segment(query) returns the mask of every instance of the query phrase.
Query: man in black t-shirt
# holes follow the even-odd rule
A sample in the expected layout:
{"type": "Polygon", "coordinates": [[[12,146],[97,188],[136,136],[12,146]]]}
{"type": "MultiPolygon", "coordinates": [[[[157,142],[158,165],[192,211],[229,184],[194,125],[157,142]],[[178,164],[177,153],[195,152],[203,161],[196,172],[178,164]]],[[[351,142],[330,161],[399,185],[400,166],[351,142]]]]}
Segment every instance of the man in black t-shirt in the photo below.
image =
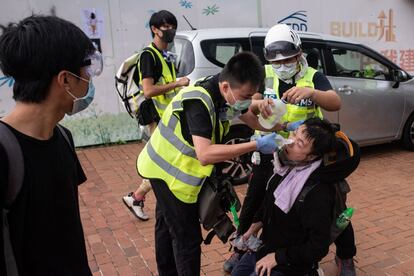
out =
{"type": "Polygon", "coordinates": [[[14,78],[13,97],[16,102],[15,108],[0,121],[4,132],[8,129],[16,138],[23,153],[24,175],[22,186],[16,198],[9,207],[6,203],[10,181],[13,188],[18,184],[11,182],[9,167],[15,165],[10,163],[5,147],[0,141],[0,208],[9,210],[9,214],[1,213],[8,218],[10,238],[3,239],[3,228],[0,235],[0,275],[18,275],[11,270],[16,267],[20,276],[29,275],[67,275],[88,276],[92,274],[89,268],[79,208],[78,187],[86,178],[75,152],[72,137],[69,130],[58,131],[57,124],[66,114],[70,115],[80,112],[92,102],[95,91],[91,78],[99,75],[102,70],[102,57],[95,49],[89,38],[75,25],[58,17],[46,16],[31,16],[7,28],[0,38],[0,67],[5,75],[14,78]],[[12,247],[12,252],[5,253],[4,248],[9,240],[12,247]],[[14,254],[15,262],[5,262],[14,254]]]}
{"type": "MultiPolygon", "coordinates": [[[[153,14],[150,19],[149,23],[153,40],[151,44],[143,50],[140,56],[138,69],[141,76],[141,85],[146,99],[151,99],[145,107],[140,107],[138,117],[147,124],[151,134],[152,134],[166,107],[178,89],[189,84],[189,79],[184,77],[177,81],[173,55],[167,51],[167,45],[173,41],[177,27],[177,21],[175,16],[167,10],[162,10],[153,14]]],[[[122,198],[125,204],[137,218],[145,221],[149,219],[148,215],[143,211],[144,205],[145,195],[151,190],[151,186],[147,180],[143,179],[137,190],[126,195],[122,198]]]]}

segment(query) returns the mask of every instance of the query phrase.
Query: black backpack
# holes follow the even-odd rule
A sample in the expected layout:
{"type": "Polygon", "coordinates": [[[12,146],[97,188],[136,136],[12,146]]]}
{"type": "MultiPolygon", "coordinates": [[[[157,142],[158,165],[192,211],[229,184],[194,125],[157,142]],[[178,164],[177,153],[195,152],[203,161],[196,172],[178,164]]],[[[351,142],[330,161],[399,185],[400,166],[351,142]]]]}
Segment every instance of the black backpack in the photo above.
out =
{"type": "Polygon", "coordinates": [[[210,244],[212,239],[216,235],[225,244],[230,236],[236,229],[227,214],[230,210],[232,205],[234,206],[236,211],[239,211],[241,207],[240,201],[233,187],[233,181],[231,176],[225,174],[219,173],[217,168],[215,168],[211,176],[205,180],[198,197],[200,222],[205,230],[210,231],[204,240],[204,244],[210,244]]]}
{"type": "MultiPolygon", "coordinates": [[[[13,250],[11,243],[8,219],[8,214],[23,185],[24,175],[24,162],[23,153],[17,139],[11,130],[4,124],[0,122],[0,143],[4,149],[9,163],[8,170],[8,180],[4,195],[4,206],[1,211],[3,236],[3,247],[5,259],[6,273],[7,276],[19,276],[18,271],[13,250]]],[[[70,148],[75,153],[69,138],[62,126],[57,125],[59,131],[62,135],[70,148]]]]}

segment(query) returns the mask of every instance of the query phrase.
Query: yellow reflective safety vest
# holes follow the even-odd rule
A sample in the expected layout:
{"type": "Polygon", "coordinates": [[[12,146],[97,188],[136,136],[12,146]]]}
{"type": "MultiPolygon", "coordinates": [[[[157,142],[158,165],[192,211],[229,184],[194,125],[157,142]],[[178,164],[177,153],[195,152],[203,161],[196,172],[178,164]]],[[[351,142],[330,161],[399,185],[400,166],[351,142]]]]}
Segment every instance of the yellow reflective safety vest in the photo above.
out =
{"type": "MultiPolygon", "coordinates": [[[[161,77],[157,81],[156,85],[162,85],[174,82],[176,81],[176,76],[175,67],[173,63],[171,71],[170,68],[159,51],[159,50],[155,48],[151,43],[148,47],[143,50],[143,52],[149,52],[153,57],[155,62],[160,62],[162,67],[162,72],[161,77]],[[151,50],[147,49],[150,48],[151,50]]],[[[161,118],[167,106],[176,94],[176,90],[170,90],[163,94],[153,97],[152,98],[153,102],[158,113],[161,118]]],[[[142,75],[141,70],[137,70],[139,71],[139,81],[140,79],[139,87],[142,88],[142,75]]]]}
{"type": "Polygon", "coordinates": [[[195,203],[205,178],[211,175],[214,165],[209,165],[203,166],[197,158],[194,146],[188,143],[182,135],[182,129],[179,115],[183,113],[183,105],[184,101],[197,99],[201,101],[206,107],[210,115],[213,128],[211,136],[211,140],[213,144],[217,143],[216,138],[216,131],[221,141],[228,130],[228,122],[222,122],[218,120],[213,101],[209,93],[202,86],[189,86],[180,91],[167,107],[156,129],[138,157],[137,164],[137,172],[144,178],[156,178],[165,181],[172,193],[180,200],[185,203],[195,203]]]}
{"type": "MultiPolygon", "coordinates": [[[[300,103],[296,104],[287,104],[287,110],[285,114],[281,119],[281,123],[286,122],[293,122],[310,118],[316,117],[323,118],[322,112],[319,106],[317,106],[309,99],[303,99],[300,103]]],[[[266,78],[265,81],[265,91],[263,97],[266,98],[273,98],[280,99],[279,90],[279,79],[273,70],[271,65],[265,65],[266,78]]],[[[313,78],[315,73],[318,71],[313,68],[309,66],[304,76],[300,79],[296,81],[296,87],[307,87],[314,88],[313,78]]],[[[281,131],[280,134],[286,137],[289,133],[281,131]]]]}

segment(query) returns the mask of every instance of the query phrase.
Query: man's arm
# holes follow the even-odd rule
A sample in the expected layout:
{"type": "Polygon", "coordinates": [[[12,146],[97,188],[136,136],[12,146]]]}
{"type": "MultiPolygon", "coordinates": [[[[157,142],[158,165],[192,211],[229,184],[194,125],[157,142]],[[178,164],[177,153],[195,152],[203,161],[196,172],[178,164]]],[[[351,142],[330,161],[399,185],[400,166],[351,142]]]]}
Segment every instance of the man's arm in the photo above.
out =
{"type": "Polygon", "coordinates": [[[210,139],[199,136],[192,135],[192,137],[197,157],[197,158],[203,166],[206,165],[213,164],[225,161],[249,152],[256,150],[257,146],[257,141],[252,141],[244,143],[230,145],[216,144],[212,144],[210,139]]]}
{"type": "Polygon", "coordinates": [[[283,94],[282,98],[290,103],[295,104],[299,103],[302,99],[306,99],[310,98],[315,104],[319,106],[323,109],[327,111],[338,111],[341,107],[341,100],[337,93],[333,90],[331,85],[325,75],[319,72],[316,72],[313,81],[315,85],[315,88],[305,87],[294,87],[290,89],[283,94]]]}
{"type": "Polygon", "coordinates": [[[327,111],[336,111],[340,109],[341,105],[341,100],[337,93],[333,90],[322,91],[317,89],[306,87],[293,87],[287,91],[283,94],[282,99],[290,103],[295,104],[299,103],[302,99],[306,99],[310,98],[315,104],[319,106],[323,109],[327,111]]]}
{"type": "Polygon", "coordinates": [[[145,50],[140,57],[139,67],[142,77],[142,82],[144,97],[149,98],[164,94],[169,91],[173,90],[179,87],[186,86],[189,84],[189,79],[185,77],[181,78],[179,81],[175,81],[164,85],[155,84],[158,80],[156,70],[156,66],[153,55],[145,50]]]}
{"type": "Polygon", "coordinates": [[[276,132],[282,130],[283,128],[282,124],[278,123],[271,129],[267,129],[260,125],[257,115],[255,114],[249,109],[248,111],[240,116],[239,117],[242,121],[246,123],[250,128],[257,130],[269,132],[276,132]]]}
{"type": "Polygon", "coordinates": [[[250,228],[243,234],[243,238],[246,242],[250,237],[252,235],[256,235],[263,226],[263,223],[260,221],[259,221],[251,224],[250,228]]]}
{"type": "Polygon", "coordinates": [[[181,120],[183,124],[182,128],[185,135],[188,130],[189,137],[187,137],[189,143],[194,145],[195,151],[198,159],[202,165],[212,164],[224,161],[254,150],[258,147],[256,141],[245,143],[230,145],[216,144],[212,144],[211,137],[213,130],[210,116],[208,111],[204,104],[199,100],[190,100],[184,102],[184,114],[185,122],[181,120]]]}
{"type": "Polygon", "coordinates": [[[156,84],[154,84],[154,79],[149,77],[150,78],[144,78],[142,81],[144,97],[149,98],[164,94],[167,92],[183,86],[188,86],[190,80],[186,77],[180,78],[180,80],[166,84],[162,85],[156,84]]]}

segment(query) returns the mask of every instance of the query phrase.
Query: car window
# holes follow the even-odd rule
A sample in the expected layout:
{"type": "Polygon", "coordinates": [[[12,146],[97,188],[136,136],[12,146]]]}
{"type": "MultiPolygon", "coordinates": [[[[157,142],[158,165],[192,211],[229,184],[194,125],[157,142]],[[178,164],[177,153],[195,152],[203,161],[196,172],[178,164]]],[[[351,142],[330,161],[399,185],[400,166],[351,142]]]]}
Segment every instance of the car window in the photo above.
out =
{"type": "Polygon", "coordinates": [[[388,67],[384,65],[376,60],[364,54],[357,51],[345,49],[336,48],[332,48],[332,52],[335,64],[337,76],[369,79],[373,79],[384,80],[389,79],[390,73],[388,67]]]}
{"type": "Polygon", "coordinates": [[[242,51],[242,47],[241,44],[237,43],[220,43],[216,45],[216,48],[215,59],[220,62],[224,64],[226,64],[229,59],[234,55],[242,51]]]}
{"type": "Polygon", "coordinates": [[[248,39],[235,38],[233,39],[221,39],[205,40],[201,42],[201,48],[204,55],[209,61],[218,66],[223,67],[228,61],[232,56],[242,51],[249,51],[248,39]]]}
{"type": "Polygon", "coordinates": [[[177,56],[176,60],[175,65],[177,69],[177,77],[180,77],[185,76],[191,73],[195,67],[194,52],[191,42],[185,39],[179,38],[176,37],[173,42],[173,43],[169,45],[170,49],[170,51],[176,54],[177,56]]]}
{"type": "Polygon", "coordinates": [[[250,36],[251,47],[251,51],[257,55],[262,63],[264,65],[268,63],[270,63],[264,58],[264,54],[263,50],[264,46],[264,41],[265,37],[263,36],[252,36],[251,38],[250,36]]]}
{"type": "Polygon", "coordinates": [[[317,70],[322,73],[324,73],[321,57],[322,57],[321,51],[319,48],[315,48],[303,46],[303,52],[309,66],[317,70]]]}

